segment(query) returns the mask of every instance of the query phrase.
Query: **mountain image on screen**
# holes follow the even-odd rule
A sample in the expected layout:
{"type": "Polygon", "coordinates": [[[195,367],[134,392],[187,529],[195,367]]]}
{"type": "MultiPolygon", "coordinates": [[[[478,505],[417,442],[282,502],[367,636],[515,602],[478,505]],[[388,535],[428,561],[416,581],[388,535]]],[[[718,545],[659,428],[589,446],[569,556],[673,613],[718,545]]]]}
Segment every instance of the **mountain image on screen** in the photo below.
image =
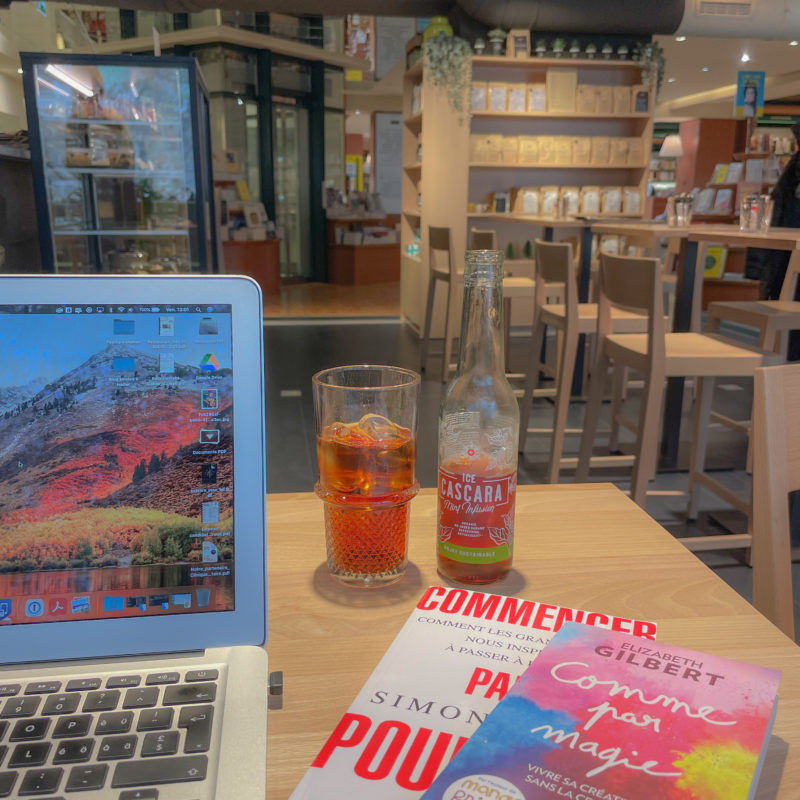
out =
{"type": "MultiPolygon", "coordinates": [[[[0,389],[0,573],[107,566],[189,563],[202,560],[201,503],[209,498],[197,491],[201,466],[210,460],[218,464],[217,485],[231,485],[232,443],[231,369],[220,369],[210,374],[198,366],[175,363],[168,376],[159,370],[159,355],[125,343],[112,343],[56,379],[0,389]],[[218,392],[219,407],[211,412],[201,412],[201,392],[212,387],[218,392]],[[210,446],[199,442],[199,429],[219,430],[218,441],[210,446]],[[210,459],[203,451],[214,451],[210,459]]],[[[218,533],[231,532],[231,492],[220,492],[212,498],[219,503],[218,533]]],[[[221,559],[230,558],[232,537],[215,537],[221,559]]]]}

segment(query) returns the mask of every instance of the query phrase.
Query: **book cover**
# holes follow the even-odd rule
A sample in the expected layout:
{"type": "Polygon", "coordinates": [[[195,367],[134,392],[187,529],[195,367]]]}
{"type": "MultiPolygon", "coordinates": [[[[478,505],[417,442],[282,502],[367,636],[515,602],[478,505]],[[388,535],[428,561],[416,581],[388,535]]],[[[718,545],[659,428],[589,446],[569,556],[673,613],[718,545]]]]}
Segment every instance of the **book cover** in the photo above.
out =
{"type": "Polygon", "coordinates": [[[628,635],[572,623],[562,628],[425,794],[422,800],[453,800],[457,798],[521,800],[548,798],[607,798],[630,800],[745,800],[753,794],[776,706],[779,672],[673,646],[644,642],[628,635]]]}
{"type": "Polygon", "coordinates": [[[720,278],[724,274],[727,255],[727,248],[723,246],[708,246],[705,251],[704,278],[720,278]]]}
{"type": "Polygon", "coordinates": [[[720,184],[725,183],[728,171],[728,163],[718,163],[715,167],[711,182],[715,184],[720,184]]]}
{"type": "Polygon", "coordinates": [[[453,587],[429,587],[292,794],[290,800],[318,800],[324,796],[355,800],[417,800],[563,624],[571,619],[635,635],[638,641],[655,639],[656,623],[648,622],[453,587]]]}

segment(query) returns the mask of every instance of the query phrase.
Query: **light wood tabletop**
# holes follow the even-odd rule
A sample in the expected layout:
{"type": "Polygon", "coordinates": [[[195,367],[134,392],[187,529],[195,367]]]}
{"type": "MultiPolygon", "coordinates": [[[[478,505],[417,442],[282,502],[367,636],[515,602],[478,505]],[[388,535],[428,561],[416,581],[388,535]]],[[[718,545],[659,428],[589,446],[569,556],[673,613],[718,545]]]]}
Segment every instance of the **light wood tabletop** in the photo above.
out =
{"type": "MultiPolygon", "coordinates": [[[[481,589],[538,601],[658,622],[658,641],[781,670],[780,702],[756,798],[800,798],[800,649],[619,490],[608,484],[518,486],[514,566],[507,579],[481,589]]],[[[286,800],[428,586],[443,583],[435,569],[436,494],[429,488],[412,500],[408,572],[403,581],[384,589],[362,590],[341,587],[328,576],[325,564],[322,502],[313,494],[272,494],[268,501],[269,669],[284,672],[283,707],[268,714],[268,800],[286,800]]]]}
{"type": "Polygon", "coordinates": [[[713,242],[739,246],[792,251],[800,248],[800,228],[793,228],[773,227],[766,231],[741,231],[737,225],[705,225],[692,227],[688,237],[690,241],[707,242],[713,242]]]}

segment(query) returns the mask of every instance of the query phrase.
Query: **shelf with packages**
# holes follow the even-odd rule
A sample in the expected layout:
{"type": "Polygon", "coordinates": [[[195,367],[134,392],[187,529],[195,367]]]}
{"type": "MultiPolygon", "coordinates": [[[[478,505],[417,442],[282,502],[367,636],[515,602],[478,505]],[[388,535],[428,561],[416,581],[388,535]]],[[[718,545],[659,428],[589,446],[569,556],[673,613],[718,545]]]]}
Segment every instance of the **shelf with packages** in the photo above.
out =
{"type": "Polygon", "coordinates": [[[216,231],[211,230],[205,209],[210,203],[210,153],[202,148],[200,132],[207,122],[208,100],[193,58],[169,58],[25,54],[23,59],[25,91],[31,125],[31,146],[37,150],[33,177],[47,210],[39,215],[43,268],[61,272],[111,272],[160,274],[216,270],[216,231]]]}
{"type": "MultiPolygon", "coordinates": [[[[468,121],[452,107],[446,89],[432,85],[426,67],[417,64],[404,75],[403,205],[405,219],[402,242],[403,261],[401,300],[404,319],[419,332],[423,326],[427,285],[427,230],[432,225],[450,228],[453,257],[458,258],[467,249],[470,226],[495,229],[500,249],[520,252],[547,228],[538,198],[528,197],[535,207],[512,207],[513,191],[554,189],[579,199],[569,213],[591,217],[606,216],[596,200],[605,190],[618,190],[615,203],[608,205],[613,215],[639,219],[644,212],[652,134],[653,102],[651,88],[642,84],[641,68],[629,60],[486,56],[471,58],[471,83],[464,101],[470,113],[468,121]],[[503,211],[496,213],[492,197],[507,195],[503,211]],[[424,152],[421,159],[416,157],[417,138],[424,130],[424,152]],[[418,250],[422,261],[405,260],[409,245],[418,250]],[[418,194],[423,198],[420,215],[406,213],[416,205],[418,194]],[[421,160],[418,182],[414,164],[421,160]],[[628,205],[621,207],[619,197],[625,197],[628,205]]],[[[435,297],[431,336],[443,337],[444,291],[435,297]]],[[[530,310],[517,303],[512,306],[511,326],[530,324],[530,310]]],[[[558,226],[556,238],[574,235],[564,226],[558,226]]],[[[458,319],[458,307],[449,312],[458,319]]]]}

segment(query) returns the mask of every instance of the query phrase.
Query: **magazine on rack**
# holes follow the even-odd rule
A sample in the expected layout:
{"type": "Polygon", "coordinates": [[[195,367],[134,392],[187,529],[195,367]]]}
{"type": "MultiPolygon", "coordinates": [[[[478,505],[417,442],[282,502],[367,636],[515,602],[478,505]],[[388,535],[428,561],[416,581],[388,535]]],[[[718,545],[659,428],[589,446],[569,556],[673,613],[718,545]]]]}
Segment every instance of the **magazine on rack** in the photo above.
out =
{"type": "Polygon", "coordinates": [[[319,800],[322,796],[355,800],[409,800],[418,799],[564,623],[572,620],[614,631],[623,631],[643,640],[655,640],[656,623],[453,587],[432,586],[428,588],[349,708],[334,729],[292,795],[290,800],[319,800]]]}
{"type": "Polygon", "coordinates": [[[621,633],[570,623],[559,631],[424,795],[422,800],[454,800],[458,798],[518,800],[543,800],[553,798],[595,798],[695,800],[744,800],[753,796],[775,713],[780,672],[661,643],[657,645],[621,633]]]}

